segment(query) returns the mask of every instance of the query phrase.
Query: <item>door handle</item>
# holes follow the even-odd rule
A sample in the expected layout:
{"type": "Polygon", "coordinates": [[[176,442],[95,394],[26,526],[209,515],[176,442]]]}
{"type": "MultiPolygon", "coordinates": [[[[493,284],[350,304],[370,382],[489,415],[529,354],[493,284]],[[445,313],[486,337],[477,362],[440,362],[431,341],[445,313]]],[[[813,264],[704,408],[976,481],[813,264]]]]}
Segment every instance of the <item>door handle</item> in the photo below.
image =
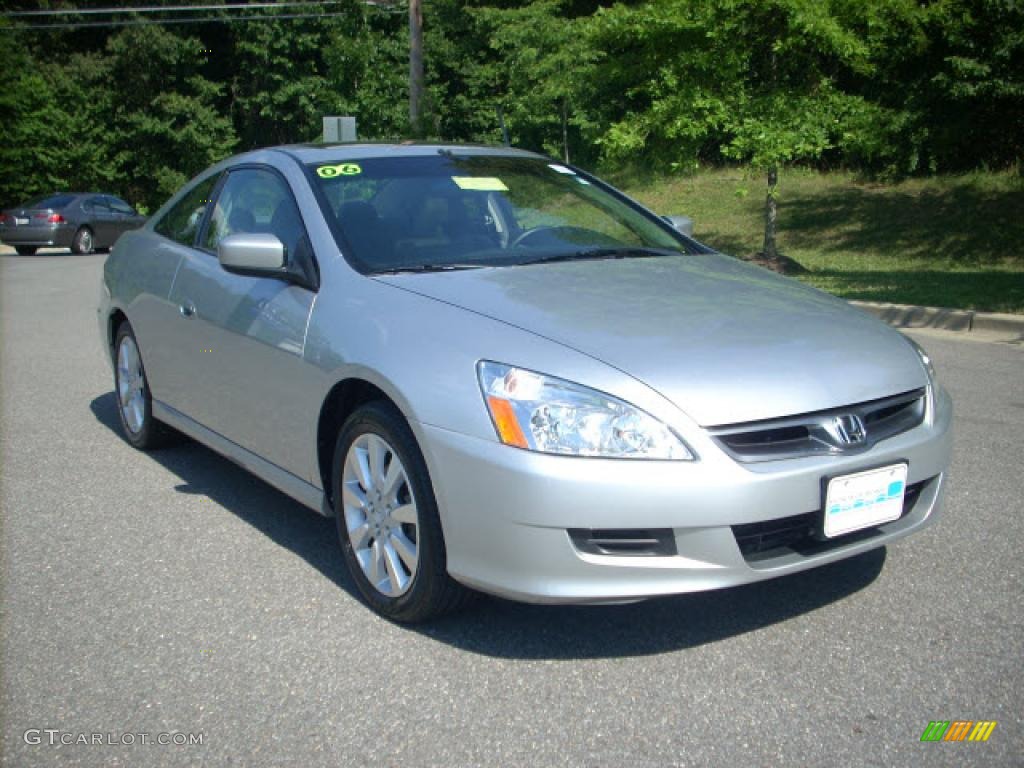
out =
{"type": "Polygon", "coordinates": [[[179,311],[182,316],[186,318],[189,318],[195,315],[196,310],[194,304],[190,301],[185,300],[179,307],[179,311]]]}

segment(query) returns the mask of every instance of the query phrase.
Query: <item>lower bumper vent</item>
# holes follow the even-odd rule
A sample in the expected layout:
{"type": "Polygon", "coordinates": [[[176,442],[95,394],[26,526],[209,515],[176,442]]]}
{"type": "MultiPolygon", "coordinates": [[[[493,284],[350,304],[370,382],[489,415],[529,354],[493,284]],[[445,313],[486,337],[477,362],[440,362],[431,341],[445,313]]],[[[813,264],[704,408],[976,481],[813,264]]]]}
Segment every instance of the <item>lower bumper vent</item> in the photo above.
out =
{"type": "Polygon", "coordinates": [[[568,533],[575,548],[583,553],[608,556],[672,556],[678,554],[672,529],[569,529],[568,533]]]}

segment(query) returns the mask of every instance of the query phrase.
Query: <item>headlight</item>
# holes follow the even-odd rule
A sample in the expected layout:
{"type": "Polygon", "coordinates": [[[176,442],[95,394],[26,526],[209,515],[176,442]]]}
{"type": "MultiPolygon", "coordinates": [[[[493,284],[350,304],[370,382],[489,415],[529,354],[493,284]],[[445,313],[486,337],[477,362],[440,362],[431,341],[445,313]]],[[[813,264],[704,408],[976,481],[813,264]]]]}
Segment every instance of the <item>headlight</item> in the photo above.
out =
{"type": "Polygon", "coordinates": [[[503,443],[543,453],[611,458],[694,460],[695,456],[667,426],[646,413],[622,401],[600,392],[566,381],[523,369],[483,360],[478,365],[478,375],[483,395],[499,438],[503,443]]]}

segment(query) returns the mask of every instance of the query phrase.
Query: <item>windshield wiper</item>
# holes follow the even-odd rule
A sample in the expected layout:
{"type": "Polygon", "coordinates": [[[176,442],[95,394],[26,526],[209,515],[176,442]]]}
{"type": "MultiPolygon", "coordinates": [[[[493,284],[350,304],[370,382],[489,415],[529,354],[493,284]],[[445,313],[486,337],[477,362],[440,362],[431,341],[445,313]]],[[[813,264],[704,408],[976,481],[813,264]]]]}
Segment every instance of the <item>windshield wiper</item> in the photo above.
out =
{"type": "Polygon", "coordinates": [[[456,263],[452,264],[427,264],[387,268],[373,271],[369,274],[376,275],[390,275],[408,273],[422,273],[466,270],[483,268],[485,265],[480,264],[462,263],[456,263]]]}
{"type": "Polygon", "coordinates": [[[623,247],[599,247],[583,249],[544,256],[521,263],[525,265],[580,260],[618,259],[631,258],[650,258],[675,254],[676,252],[669,249],[662,249],[643,247],[623,247]]]}

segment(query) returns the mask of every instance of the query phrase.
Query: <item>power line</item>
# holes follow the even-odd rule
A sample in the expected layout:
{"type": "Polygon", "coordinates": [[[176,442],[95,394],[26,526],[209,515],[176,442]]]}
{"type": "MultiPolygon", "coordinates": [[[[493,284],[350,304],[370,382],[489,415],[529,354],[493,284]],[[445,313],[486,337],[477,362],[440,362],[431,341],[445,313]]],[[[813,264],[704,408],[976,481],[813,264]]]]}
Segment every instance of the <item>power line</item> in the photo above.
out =
{"type": "Polygon", "coordinates": [[[124,21],[76,22],[11,26],[10,31],[63,29],[104,27],[105,28],[151,25],[195,24],[208,23],[233,23],[243,21],[262,21],[308,19],[321,19],[350,16],[347,12],[336,12],[332,13],[280,14],[265,14],[245,16],[213,17],[203,17],[179,19],[140,19],[124,21]]]}
{"type": "Polygon", "coordinates": [[[263,8],[305,6],[338,5],[347,2],[347,0],[283,0],[279,2],[227,3],[196,5],[172,6],[155,6],[88,8],[54,9],[10,12],[4,15],[12,17],[66,16],[71,15],[113,15],[131,13],[166,13],[220,10],[249,10],[263,8]]]}
{"type": "MultiPolygon", "coordinates": [[[[348,15],[348,11],[281,14],[266,13],[245,15],[231,14],[227,16],[197,16],[173,19],[145,19],[90,21],[62,21],[14,25],[10,30],[37,30],[91,28],[115,28],[148,24],[165,25],[181,24],[230,23],[249,21],[334,18],[348,15]]],[[[193,12],[201,10],[236,10],[267,9],[287,7],[335,6],[344,4],[349,0],[282,0],[282,2],[267,2],[193,5],[189,6],[143,6],[123,8],[104,8],[11,12],[6,17],[22,17],[141,13],[178,12],[193,12]]],[[[401,7],[385,0],[363,0],[362,4],[386,13],[404,13],[401,7]]]]}

